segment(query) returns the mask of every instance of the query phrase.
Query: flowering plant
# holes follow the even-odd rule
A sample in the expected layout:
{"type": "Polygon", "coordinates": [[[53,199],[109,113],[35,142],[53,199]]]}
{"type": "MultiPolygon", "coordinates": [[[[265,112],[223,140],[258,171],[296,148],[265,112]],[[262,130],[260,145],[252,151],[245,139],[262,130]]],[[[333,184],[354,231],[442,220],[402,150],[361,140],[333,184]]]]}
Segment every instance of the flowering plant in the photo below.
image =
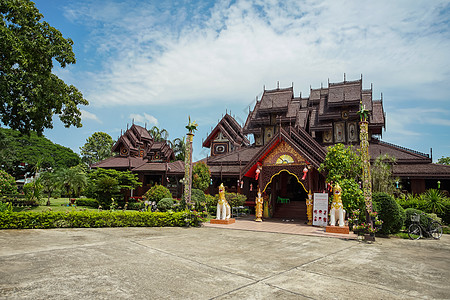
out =
{"type": "Polygon", "coordinates": [[[376,211],[373,211],[369,212],[370,217],[377,217],[377,212],[376,211]]]}

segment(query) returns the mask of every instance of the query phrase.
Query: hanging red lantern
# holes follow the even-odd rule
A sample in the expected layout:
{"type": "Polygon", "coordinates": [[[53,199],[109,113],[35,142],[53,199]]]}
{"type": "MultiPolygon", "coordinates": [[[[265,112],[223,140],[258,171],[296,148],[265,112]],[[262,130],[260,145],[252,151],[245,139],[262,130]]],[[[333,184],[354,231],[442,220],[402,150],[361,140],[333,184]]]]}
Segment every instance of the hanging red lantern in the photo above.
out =
{"type": "Polygon", "coordinates": [[[303,170],[303,174],[304,174],[302,178],[302,180],[305,180],[308,172],[308,169],[305,165],[305,168],[303,170]]]}

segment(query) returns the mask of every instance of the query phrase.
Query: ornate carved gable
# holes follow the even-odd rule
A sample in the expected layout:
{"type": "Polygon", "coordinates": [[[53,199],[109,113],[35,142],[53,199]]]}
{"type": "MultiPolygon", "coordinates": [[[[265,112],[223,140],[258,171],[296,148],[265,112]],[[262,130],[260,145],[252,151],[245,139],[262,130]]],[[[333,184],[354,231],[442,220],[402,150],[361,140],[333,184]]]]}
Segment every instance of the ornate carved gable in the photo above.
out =
{"type": "Polygon", "coordinates": [[[288,164],[305,164],[305,158],[292,148],[289,144],[283,141],[275,147],[268,155],[263,161],[263,165],[267,165],[267,166],[271,165],[288,164]]]}

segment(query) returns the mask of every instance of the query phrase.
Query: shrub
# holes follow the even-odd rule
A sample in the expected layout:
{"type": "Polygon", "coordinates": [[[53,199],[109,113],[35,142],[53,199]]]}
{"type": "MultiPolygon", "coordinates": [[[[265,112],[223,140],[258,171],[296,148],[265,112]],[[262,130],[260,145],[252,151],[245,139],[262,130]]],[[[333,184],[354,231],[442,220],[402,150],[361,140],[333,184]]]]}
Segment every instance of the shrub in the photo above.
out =
{"type": "Polygon", "coordinates": [[[401,194],[399,198],[395,199],[404,209],[411,208],[422,210],[425,206],[425,204],[421,196],[412,194],[401,194]]]}
{"type": "Polygon", "coordinates": [[[198,211],[206,211],[206,197],[203,191],[198,189],[192,189],[191,196],[191,200],[195,205],[195,209],[198,211]]]}
{"type": "Polygon", "coordinates": [[[386,193],[374,193],[373,196],[374,207],[378,213],[379,219],[383,220],[383,226],[380,231],[380,233],[385,234],[391,234],[399,232],[402,229],[405,218],[405,213],[402,207],[396,202],[392,196],[386,193]]]}
{"type": "Polygon", "coordinates": [[[207,194],[205,196],[207,211],[210,213],[216,214],[217,206],[217,200],[214,196],[207,194]]]}
{"type": "Polygon", "coordinates": [[[164,198],[168,198],[172,199],[172,195],[169,190],[165,187],[161,185],[155,185],[148,190],[143,197],[144,199],[152,202],[154,201],[157,203],[164,198]]]}
{"type": "Polygon", "coordinates": [[[128,209],[131,210],[143,210],[145,207],[145,203],[141,202],[129,202],[128,205],[128,209]]]}
{"type": "Polygon", "coordinates": [[[186,211],[174,213],[170,212],[165,213],[159,212],[115,211],[81,211],[61,212],[53,211],[37,212],[30,211],[26,212],[6,212],[0,213],[0,229],[19,229],[42,228],[40,229],[62,227],[81,228],[118,227],[169,227],[192,226],[197,226],[204,220],[202,215],[193,213],[186,211]]]}
{"type": "MultiPolygon", "coordinates": [[[[411,216],[415,214],[419,215],[424,212],[423,211],[416,209],[412,208],[409,208],[405,209],[405,220],[404,225],[407,230],[412,223],[411,218],[411,216]]],[[[420,224],[426,228],[427,228],[429,222],[427,218],[425,216],[421,216],[420,219],[420,224]]]]}
{"type": "Polygon", "coordinates": [[[209,168],[205,162],[201,161],[200,161],[193,166],[192,175],[192,187],[199,190],[204,191],[209,187],[211,174],[209,168]]]}
{"type": "Polygon", "coordinates": [[[98,208],[99,206],[99,202],[97,200],[93,199],[86,198],[76,199],[76,205],[79,206],[84,206],[94,208],[98,208]]]}
{"type": "Polygon", "coordinates": [[[357,209],[361,209],[363,207],[364,203],[363,191],[359,188],[359,184],[355,181],[351,179],[342,179],[338,182],[342,190],[342,200],[344,208],[347,212],[350,212],[357,209]]]}
{"type": "Polygon", "coordinates": [[[5,195],[1,197],[1,201],[5,203],[7,202],[11,204],[12,206],[16,207],[35,206],[39,206],[39,202],[35,200],[27,198],[26,195],[22,194],[12,194],[8,195],[5,195]]]}
{"type": "Polygon", "coordinates": [[[12,212],[12,207],[11,203],[5,203],[1,201],[0,202],[0,213],[3,212],[12,212]]]}
{"type": "Polygon", "coordinates": [[[172,198],[162,198],[157,204],[158,210],[162,212],[166,212],[167,211],[173,207],[174,202],[172,198]]]}
{"type": "Polygon", "coordinates": [[[444,213],[445,207],[445,202],[449,200],[444,194],[444,193],[439,190],[434,189],[430,189],[425,192],[425,193],[421,195],[426,204],[426,211],[432,213],[440,214],[444,213]]]}
{"type": "MultiPolygon", "coordinates": [[[[237,193],[231,193],[225,192],[225,197],[227,201],[231,207],[235,207],[242,206],[245,202],[247,199],[247,197],[245,195],[237,193]]],[[[214,196],[215,200],[215,204],[216,206],[219,198],[219,195],[217,194],[214,196]]]]}
{"type": "Polygon", "coordinates": [[[17,188],[14,177],[2,170],[0,170],[0,195],[7,194],[13,194],[17,193],[17,188]]]}

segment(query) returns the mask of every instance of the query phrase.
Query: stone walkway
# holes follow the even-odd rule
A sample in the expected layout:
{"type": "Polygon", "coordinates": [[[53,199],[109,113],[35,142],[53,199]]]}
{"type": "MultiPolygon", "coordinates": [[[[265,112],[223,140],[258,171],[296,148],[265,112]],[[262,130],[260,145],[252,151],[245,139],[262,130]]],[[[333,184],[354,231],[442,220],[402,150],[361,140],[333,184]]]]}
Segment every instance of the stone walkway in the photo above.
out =
{"type": "Polygon", "coordinates": [[[325,232],[325,227],[317,227],[304,224],[304,221],[290,221],[279,219],[272,219],[261,222],[255,222],[252,217],[247,217],[243,218],[236,218],[236,223],[228,225],[216,224],[212,224],[208,222],[203,223],[203,226],[208,227],[227,229],[242,230],[266,232],[291,234],[311,236],[330,237],[356,240],[358,236],[353,233],[347,234],[343,234],[329,233],[325,232]]]}
{"type": "MultiPolygon", "coordinates": [[[[377,239],[375,243],[363,243],[348,239],[243,230],[233,230],[203,226],[199,228],[98,228],[11,230],[0,230],[0,299],[90,299],[193,299],[197,300],[270,299],[450,299],[450,236],[444,235],[441,240],[423,239],[417,241],[398,239],[377,239]]],[[[289,227],[305,229],[309,227],[297,224],[280,224],[286,232],[289,227]]],[[[261,227],[272,225],[272,231],[276,223],[264,222],[261,227]]],[[[247,223],[238,219],[237,225],[247,223]]]]}

